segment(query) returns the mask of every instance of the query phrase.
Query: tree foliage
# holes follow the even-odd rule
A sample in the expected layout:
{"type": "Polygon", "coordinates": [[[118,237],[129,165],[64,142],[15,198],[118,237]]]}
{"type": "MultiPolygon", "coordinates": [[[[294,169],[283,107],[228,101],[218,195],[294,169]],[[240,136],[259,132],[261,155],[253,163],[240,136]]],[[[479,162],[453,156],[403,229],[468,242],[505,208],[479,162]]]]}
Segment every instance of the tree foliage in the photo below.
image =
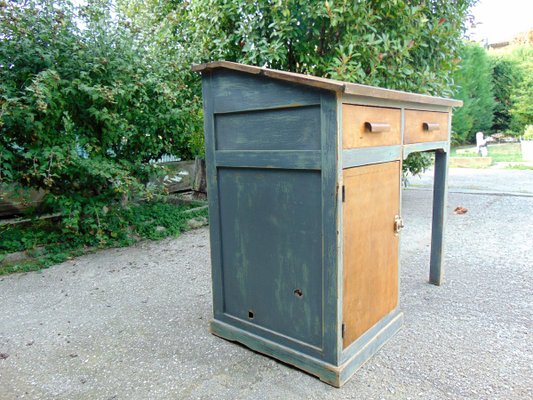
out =
{"type": "MultiPolygon", "coordinates": [[[[96,0],[77,8],[68,0],[19,0],[0,3],[0,182],[47,189],[49,200],[66,214],[65,226],[70,229],[87,229],[105,233],[101,225],[101,215],[108,205],[138,194],[149,195],[144,182],[153,169],[149,161],[167,152],[185,158],[201,154],[203,147],[200,77],[190,71],[190,63],[223,59],[367,84],[436,95],[451,95],[460,42],[468,9],[474,0],[315,1],[293,0],[96,0]]],[[[425,165],[422,157],[417,157],[415,168],[425,165]]]]}
{"type": "Polygon", "coordinates": [[[495,103],[493,119],[492,131],[497,132],[509,132],[511,129],[511,110],[514,103],[512,97],[514,91],[522,78],[522,72],[517,62],[507,57],[501,55],[489,56],[489,60],[492,71],[492,80],[495,103]]]}
{"type": "MultiPolygon", "coordinates": [[[[154,0],[146,2],[124,0],[121,4],[128,15],[142,24],[147,20],[156,21],[174,34],[177,48],[195,49],[189,56],[192,62],[203,62],[221,59],[389,88],[436,95],[452,95],[453,74],[457,67],[457,58],[468,10],[474,0],[381,1],[377,0],[359,1],[255,0],[196,0],[184,2],[154,0]]],[[[413,172],[428,164],[427,157],[413,157],[405,163],[413,172]]]]}
{"type": "Polygon", "coordinates": [[[148,38],[114,13],[107,1],[91,2],[89,6],[76,8],[68,0],[4,1],[0,7],[0,113],[0,182],[45,189],[48,193],[48,201],[65,213],[65,226],[76,230],[84,226],[104,234],[98,220],[103,206],[139,194],[150,195],[143,183],[155,168],[147,162],[167,153],[189,158],[197,150],[192,147],[194,133],[201,132],[201,114],[199,93],[188,86],[183,79],[189,78],[188,68],[162,49],[155,49],[148,38]]]}
{"type": "Polygon", "coordinates": [[[460,143],[466,143],[474,141],[476,132],[480,131],[487,132],[492,128],[493,112],[495,104],[492,85],[492,81],[491,68],[485,50],[477,44],[471,43],[466,43],[460,53],[461,60],[460,67],[455,76],[457,86],[457,90],[454,97],[463,100],[464,104],[463,107],[456,110],[452,121],[453,141],[460,143]]]}
{"type": "Polygon", "coordinates": [[[516,86],[516,88],[511,95],[512,105],[510,110],[511,118],[511,127],[517,134],[521,134],[527,126],[533,124],[533,44],[526,44],[517,48],[512,52],[511,57],[519,66],[521,74],[521,78],[516,86]]]}

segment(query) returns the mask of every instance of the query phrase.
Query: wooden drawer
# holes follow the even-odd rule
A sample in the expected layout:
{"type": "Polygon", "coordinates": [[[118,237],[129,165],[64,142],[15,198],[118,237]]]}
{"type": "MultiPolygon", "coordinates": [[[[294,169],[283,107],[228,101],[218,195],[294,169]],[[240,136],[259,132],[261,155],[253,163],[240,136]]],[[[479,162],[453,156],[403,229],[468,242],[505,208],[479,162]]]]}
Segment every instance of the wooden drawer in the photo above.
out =
{"type": "Polygon", "coordinates": [[[408,144],[424,142],[443,141],[448,141],[448,113],[440,112],[423,111],[413,110],[405,110],[405,120],[404,143],[408,144]]]}
{"type": "Polygon", "coordinates": [[[342,140],[344,149],[379,146],[397,145],[401,145],[401,112],[399,109],[363,106],[343,104],[342,121],[342,140]]]}

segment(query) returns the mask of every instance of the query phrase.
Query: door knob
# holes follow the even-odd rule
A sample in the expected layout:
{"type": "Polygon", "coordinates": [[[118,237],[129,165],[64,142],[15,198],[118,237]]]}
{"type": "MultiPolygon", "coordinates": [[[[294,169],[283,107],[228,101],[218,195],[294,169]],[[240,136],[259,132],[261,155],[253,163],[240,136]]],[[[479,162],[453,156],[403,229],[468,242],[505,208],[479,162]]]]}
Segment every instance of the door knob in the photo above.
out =
{"type": "Polygon", "coordinates": [[[404,222],[402,218],[398,215],[396,215],[394,221],[394,227],[395,235],[399,235],[400,231],[404,228],[404,222]]]}

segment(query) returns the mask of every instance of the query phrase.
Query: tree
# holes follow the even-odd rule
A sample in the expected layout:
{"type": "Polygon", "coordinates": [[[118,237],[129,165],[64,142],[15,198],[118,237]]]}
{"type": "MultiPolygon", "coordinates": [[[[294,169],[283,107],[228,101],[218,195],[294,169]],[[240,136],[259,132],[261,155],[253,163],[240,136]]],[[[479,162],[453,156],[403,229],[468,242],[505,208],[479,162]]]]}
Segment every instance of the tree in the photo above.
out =
{"type": "Polygon", "coordinates": [[[517,85],[511,96],[512,106],[510,111],[511,117],[511,127],[516,133],[521,134],[524,130],[526,126],[533,124],[533,45],[528,44],[517,47],[512,53],[512,59],[516,60],[521,70],[522,78],[517,85]]]}
{"type": "Polygon", "coordinates": [[[495,104],[491,79],[491,70],[485,50],[477,44],[471,43],[466,43],[460,53],[461,58],[460,67],[455,76],[455,80],[458,88],[455,94],[456,98],[463,100],[464,105],[455,112],[452,125],[453,137],[454,141],[460,143],[468,143],[474,140],[476,132],[481,131],[487,132],[492,128],[493,112],[495,104]]]}
{"type": "Polygon", "coordinates": [[[518,63],[507,56],[498,55],[494,56],[488,56],[492,71],[492,80],[495,103],[493,119],[493,124],[491,130],[495,132],[509,132],[511,128],[511,110],[513,103],[512,95],[516,88],[522,77],[521,70],[518,63]]]}
{"type": "MultiPolygon", "coordinates": [[[[389,88],[436,95],[452,95],[453,74],[457,67],[457,58],[468,10],[475,0],[380,1],[376,0],[361,1],[255,0],[193,0],[189,2],[122,0],[121,5],[126,14],[140,25],[149,20],[173,33],[176,49],[192,49],[188,59],[197,63],[221,59],[389,88]]],[[[427,164],[425,157],[414,157],[406,163],[416,169],[427,164]]]]}
{"type": "Polygon", "coordinates": [[[156,167],[148,162],[167,152],[184,158],[193,156],[198,149],[194,147],[194,136],[202,132],[200,95],[197,87],[191,87],[183,80],[190,77],[187,65],[162,48],[155,50],[150,39],[113,10],[109,1],[97,1],[83,7],[74,7],[69,0],[26,0],[0,3],[0,176],[0,183],[44,189],[49,193],[47,198],[52,207],[63,211],[65,227],[73,230],[86,229],[104,234],[99,214],[110,205],[125,202],[129,197],[152,194],[144,184],[156,167]]]}

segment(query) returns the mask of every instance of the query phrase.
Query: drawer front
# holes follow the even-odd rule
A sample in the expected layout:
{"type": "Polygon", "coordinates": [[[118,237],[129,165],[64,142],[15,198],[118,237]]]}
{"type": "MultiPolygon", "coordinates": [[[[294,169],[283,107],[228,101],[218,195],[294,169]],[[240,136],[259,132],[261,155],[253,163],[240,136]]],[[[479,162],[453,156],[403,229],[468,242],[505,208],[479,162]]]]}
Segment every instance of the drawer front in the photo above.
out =
{"type": "Polygon", "coordinates": [[[412,110],[405,110],[405,121],[404,144],[410,144],[423,142],[444,141],[448,141],[448,118],[449,114],[444,112],[436,112],[412,110]]]}
{"type": "Polygon", "coordinates": [[[362,106],[343,104],[342,123],[342,140],[344,149],[379,146],[397,145],[401,144],[401,112],[399,109],[362,106]]]}

